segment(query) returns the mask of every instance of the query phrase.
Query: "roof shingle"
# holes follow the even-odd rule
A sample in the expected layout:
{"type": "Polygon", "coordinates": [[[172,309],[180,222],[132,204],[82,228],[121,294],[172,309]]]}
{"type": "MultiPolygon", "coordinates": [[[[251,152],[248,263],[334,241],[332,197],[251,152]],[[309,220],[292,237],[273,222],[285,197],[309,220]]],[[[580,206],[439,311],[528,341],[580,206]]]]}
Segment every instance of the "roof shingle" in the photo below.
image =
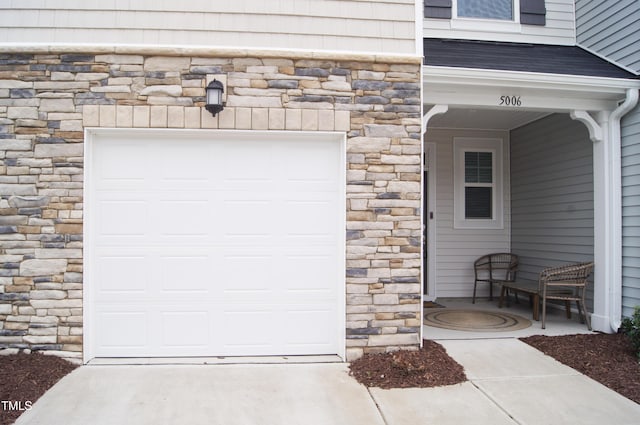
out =
{"type": "Polygon", "coordinates": [[[548,45],[517,43],[424,38],[424,65],[529,72],[601,77],[631,79],[635,79],[639,77],[577,46],[548,45]]]}

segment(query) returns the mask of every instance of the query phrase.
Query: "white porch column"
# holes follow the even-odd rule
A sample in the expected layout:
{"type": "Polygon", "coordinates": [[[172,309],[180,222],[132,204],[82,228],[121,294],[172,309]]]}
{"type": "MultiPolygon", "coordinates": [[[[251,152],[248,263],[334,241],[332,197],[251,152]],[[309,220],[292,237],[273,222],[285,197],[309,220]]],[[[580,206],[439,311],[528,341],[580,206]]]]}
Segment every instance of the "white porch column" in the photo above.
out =
{"type": "Polygon", "coordinates": [[[622,282],[622,212],[621,141],[620,122],[622,117],[637,105],[640,96],[638,89],[626,89],[626,98],[614,111],[600,111],[595,119],[585,111],[572,111],[571,117],[582,122],[587,126],[593,144],[594,190],[594,258],[595,262],[594,279],[594,310],[591,317],[594,330],[610,333],[617,332],[621,322],[622,282]]]}
{"type": "MultiPolygon", "coordinates": [[[[424,301],[434,301],[436,297],[435,291],[436,269],[435,224],[435,220],[429,216],[429,211],[423,210],[421,214],[422,243],[421,246],[422,250],[426,245],[427,253],[427,264],[424,263],[424,251],[421,255],[422,266],[421,281],[421,285],[424,301]],[[425,279],[429,282],[429,292],[426,297],[424,293],[425,279]],[[431,224],[427,227],[427,220],[431,220],[431,224]],[[427,235],[424,234],[427,229],[427,235]]],[[[425,140],[425,136],[430,119],[435,116],[446,113],[450,107],[445,104],[435,104],[422,116],[422,155],[423,159],[422,164],[421,175],[424,176],[427,157],[432,163],[434,160],[432,156],[435,150],[435,144],[430,142],[431,148],[427,149],[427,143],[425,140]],[[429,155],[426,154],[429,149],[429,155]]],[[[421,196],[423,200],[427,192],[429,197],[428,203],[433,206],[435,203],[435,174],[434,172],[427,183],[421,178],[421,196]],[[428,183],[430,187],[424,185],[428,183]]],[[[425,315],[421,313],[421,318],[425,315]]]]}
{"type": "Polygon", "coordinates": [[[610,199],[611,213],[610,217],[611,233],[610,249],[608,253],[611,257],[607,286],[609,293],[609,328],[608,332],[617,332],[621,324],[622,306],[622,187],[622,156],[621,119],[637,105],[640,96],[639,89],[626,89],[626,99],[614,110],[608,115],[606,128],[609,142],[610,169],[610,199]]]}
{"type": "Polygon", "coordinates": [[[611,333],[610,318],[610,293],[609,286],[612,281],[612,266],[616,250],[613,245],[613,229],[612,215],[615,214],[612,195],[615,191],[612,187],[612,179],[611,142],[608,129],[609,123],[609,113],[601,112],[598,117],[598,123],[602,130],[600,140],[594,140],[593,147],[594,211],[594,304],[591,319],[592,326],[594,330],[611,333]]]}
{"type": "Polygon", "coordinates": [[[591,323],[594,330],[608,333],[612,332],[611,315],[611,285],[619,278],[616,273],[616,265],[619,265],[620,249],[617,245],[618,235],[620,231],[620,195],[619,178],[614,177],[620,174],[619,145],[620,141],[610,130],[610,111],[600,111],[595,118],[589,113],[585,111],[573,111],[569,114],[573,119],[581,122],[587,127],[593,146],[594,224],[594,303],[591,323]]]}

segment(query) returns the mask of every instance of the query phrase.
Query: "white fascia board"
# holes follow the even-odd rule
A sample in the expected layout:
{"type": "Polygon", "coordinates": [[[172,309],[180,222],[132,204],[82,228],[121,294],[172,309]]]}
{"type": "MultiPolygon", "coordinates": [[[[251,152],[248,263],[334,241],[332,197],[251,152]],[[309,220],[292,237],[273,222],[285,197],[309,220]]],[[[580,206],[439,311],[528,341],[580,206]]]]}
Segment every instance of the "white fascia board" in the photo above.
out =
{"type": "Polygon", "coordinates": [[[508,87],[517,87],[556,90],[583,91],[591,93],[626,94],[627,89],[640,88],[640,80],[586,76],[499,70],[492,70],[468,68],[433,66],[426,65],[422,67],[425,85],[440,84],[472,85],[477,86],[508,87]]]}
{"type": "Polygon", "coordinates": [[[444,84],[431,86],[425,85],[424,94],[424,104],[447,105],[451,108],[462,107],[478,108],[482,107],[500,109],[558,112],[569,112],[574,110],[597,111],[610,111],[615,109],[620,100],[620,93],[614,97],[609,94],[596,94],[584,91],[554,90],[535,88],[525,88],[515,85],[507,85],[500,87],[495,86],[463,85],[444,84]],[[506,98],[511,101],[515,99],[516,104],[505,104],[506,98]]]}

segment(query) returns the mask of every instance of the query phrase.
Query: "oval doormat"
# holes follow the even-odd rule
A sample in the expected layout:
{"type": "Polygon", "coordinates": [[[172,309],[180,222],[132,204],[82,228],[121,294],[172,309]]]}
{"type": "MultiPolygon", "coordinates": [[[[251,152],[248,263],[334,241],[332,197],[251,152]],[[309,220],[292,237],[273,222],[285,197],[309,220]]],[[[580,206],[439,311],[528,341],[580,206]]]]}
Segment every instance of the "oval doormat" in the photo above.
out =
{"type": "Polygon", "coordinates": [[[481,332],[512,331],[523,329],[531,326],[531,321],[518,315],[498,312],[477,310],[442,309],[428,312],[424,315],[425,325],[435,327],[455,330],[481,332]]]}

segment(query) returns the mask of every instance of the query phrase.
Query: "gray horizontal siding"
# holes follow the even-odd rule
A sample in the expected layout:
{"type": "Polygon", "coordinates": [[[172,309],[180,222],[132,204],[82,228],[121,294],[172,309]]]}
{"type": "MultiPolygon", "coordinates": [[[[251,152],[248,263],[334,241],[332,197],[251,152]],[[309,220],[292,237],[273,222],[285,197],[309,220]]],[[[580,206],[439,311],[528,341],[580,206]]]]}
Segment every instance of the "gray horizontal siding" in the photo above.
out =
{"type": "Polygon", "coordinates": [[[621,124],[622,142],[622,263],[622,281],[623,285],[622,292],[622,312],[624,316],[631,316],[634,306],[640,305],[640,106],[633,111],[624,117],[621,124]]]}
{"type": "Polygon", "coordinates": [[[577,43],[635,71],[640,71],[640,50],[638,46],[640,42],[640,0],[576,0],[576,9],[577,43]]]}
{"type": "MultiPolygon", "coordinates": [[[[640,7],[640,1],[636,0],[576,0],[577,42],[582,45],[635,72],[640,72],[640,7]]],[[[640,305],[640,107],[623,117],[621,125],[622,203],[622,313],[626,316],[632,315],[634,305],[640,305]]]]}
{"type": "MultiPolygon", "coordinates": [[[[426,141],[436,143],[436,185],[436,238],[437,242],[436,265],[437,297],[471,297],[473,289],[473,262],[482,255],[493,252],[505,252],[509,250],[509,236],[508,165],[503,167],[504,229],[456,229],[453,222],[454,212],[454,173],[453,142],[456,137],[499,138],[504,140],[503,153],[504,161],[508,161],[508,151],[507,146],[508,132],[499,131],[431,129],[426,134],[426,141]]],[[[478,296],[485,297],[489,293],[487,285],[479,285],[478,296]]]]}
{"type": "Polygon", "coordinates": [[[511,131],[511,251],[520,256],[520,266],[519,277],[526,280],[537,280],[541,268],[567,263],[593,260],[593,162],[592,146],[585,126],[562,114],[556,114],[511,131]]]}

